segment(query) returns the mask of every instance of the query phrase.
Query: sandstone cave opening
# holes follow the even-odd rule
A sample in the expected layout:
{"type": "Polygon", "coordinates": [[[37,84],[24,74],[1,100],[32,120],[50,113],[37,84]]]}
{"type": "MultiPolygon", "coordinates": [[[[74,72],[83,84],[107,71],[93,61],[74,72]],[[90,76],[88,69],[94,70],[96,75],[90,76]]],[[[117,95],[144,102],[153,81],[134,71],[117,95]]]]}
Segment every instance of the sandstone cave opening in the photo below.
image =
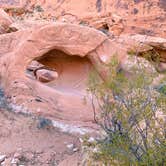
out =
{"type": "Polygon", "coordinates": [[[91,70],[93,70],[93,67],[89,59],[86,57],[75,56],[69,55],[61,51],[57,50],[53,49],[55,50],[51,50],[39,58],[33,61],[32,62],[27,68],[27,75],[32,79],[36,79],[41,82],[45,84],[45,85],[56,89],[57,90],[64,92],[75,93],[80,94],[84,94],[87,88],[87,83],[89,75],[91,70]],[[35,77],[34,71],[38,71],[44,69],[45,71],[49,71],[53,72],[54,75],[55,73],[55,77],[53,80],[44,82],[38,77],[42,77],[46,76],[46,77],[50,74],[40,73],[36,73],[40,75],[35,77]]]}

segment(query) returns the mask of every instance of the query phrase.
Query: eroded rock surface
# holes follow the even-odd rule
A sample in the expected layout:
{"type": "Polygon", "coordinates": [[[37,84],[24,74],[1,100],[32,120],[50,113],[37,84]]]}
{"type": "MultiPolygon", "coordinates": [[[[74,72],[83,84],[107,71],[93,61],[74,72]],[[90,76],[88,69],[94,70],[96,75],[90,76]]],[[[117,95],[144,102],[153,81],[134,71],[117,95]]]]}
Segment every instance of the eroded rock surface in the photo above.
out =
{"type": "Polygon", "coordinates": [[[137,60],[145,65],[148,72],[156,74],[156,70],[162,74],[155,78],[152,85],[158,87],[158,83],[163,79],[166,68],[166,15],[165,0],[102,0],[91,0],[87,1],[69,0],[0,0],[0,42],[0,107],[6,110],[13,110],[14,112],[1,111],[0,118],[1,121],[0,126],[1,135],[0,140],[0,149],[1,165],[45,165],[78,165],[80,160],[79,149],[80,144],[75,137],[65,133],[71,133],[79,136],[83,134],[97,132],[98,128],[94,122],[94,118],[91,100],[91,94],[87,93],[87,87],[89,75],[93,70],[97,71],[104,81],[108,76],[108,68],[107,64],[111,61],[113,56],[116,56],[120,63],[118,67],[117,72],[121,71],[130,79],[132,75],[131,68],[137,66],[137,60]],[[153,65],[143,58],[130,57],[130,54],[145,57],[146,54],[151,62],[158,60],[158,64],[153,65]],[[33,115],[28,118],[27,114],[33,115]]]}
{"type": "MultiPolygon", "coordinates": [[[[33,28],[29,30],[20,31],[2,36],[0,36],[1,40],[6,42],[1,45],[1,54],[0,61],[2,68],[0,72],[1,78],[1,83],[4,89],[9,100],[17,111],[19,105],[19,111],[30,112],[28,111],[38,114],[40,114],[51,117],[57,117],[57,119],[71,121],[80,121],[80,126],[82,121],[92,121],[92,116],[91,105],[83,103],[84,95],[79,95],[73,92],[67,93],[69,92],[61,91],[56,89],[54,90],[51,88],[26,76],[26,71],[27,67],[33,60],[38,59],[45,55],[49,51],[54,49],[61,50],[68,56],[76,56],[84,57],[87,55],[103,43],[107,38],[104,34],[91,28],[75,25],[58,23],[56,24],[52,24],[42,27],[37,30],[33,28]],[[4,51],[4,47],[9,48],[4,51]]],[[[93,58],[94,60],[99,57],[93,58]]]]}
{"type": "MultiPolygon", "coordinates": [[[[87,124],[87,126],[93,126],[93,112],[89,100],[85,101],[84,99],[90,97],[85,93],[87,85],[88,74],[93,67],[96,71],[101,75],[103,79],[107,78],[108,69],[106,65],[110,62],[112,57],[116,55],[120,63],[120,68],[126,71],[125,63],[128,59],[128,53],[132,51],[136,55],[143,55],[147,52],[151,55],[159,56],[161,62],[158,66],[158,71],[165,71],[166,52],[165,27],[165,10],[159,5],[157,0],[144,2],[142,1],[138,2],[114,1],[111,2],[112,8],[110,13],[110,1],[93,2],[89,1],[87,2],[81,1],[80,4],[69,1],[30,1],[26,1],[15,1],[7,7],[4,7],[10,15],[14,16],[15,23],[13,24],[10,17],[4,14],[7,21],[0,23],[4,26],[17,29],[17,32],[0,35],[0,62],[1,68],[0,72],[1,84],[4,90],[8,100],[16,111],[20,111],[45,116],[50,118],[80,126],[87,124]],[[24,13],[19,13],[20,10],[11,10],[17,6],[17,9],[27,9],[27,12],[21,10],[24,13]],[[50,67],[46,69],[38,70],[41,67],[50,67]],[[55,8],[52,7],[55,2],[55,8]],[[151,28],[153,22],[153,30],[151,28]]],[[[7,33],[4,29],[1,33],[7,33]]]]}
{"type": "Polygon", "coordinates": [[[111,0],[113,1],[105,0],[96,0],[82,1],[78,3],[77,0],[57,0],[53,1],[47,0],[23,0],[19,1],[11,0],[9,1],[5,1],[5,4],[1,2],[0,6],[7,8],[9,13],[15,15],[21,15],[25,20],[32,19],[36,18],[37,20],[42,19],[47,20],[64,22],[69,23],[73,23],[91,26],[95,28],[99,29],[103,31],[108,31],[112,34],[116,35],[125,34],[134,34],[138,33],[143,35],[158,36],[165,38],[166,36],[166,17],[165,0],[146,0],[137,1],[133,0],[129,1],[123,0],[111,0]],[[25,12],[29,10],[29,14],[25,12]]]}
{"type": "Polygon", "coordinates": [[[33,60],[35,61],[33,61],[27,66],[27,70],[35,72],[34,71],[39,68],[45,66],[43,65],[37,61],[33,60]]]}
{"type": "Polygon", "coordinates": [[[2,34],[8,31],[9,30],[9,26],[13,23],[12,19],[8,16],[6,12],[4,12],[1,8],[0,10],[0,34],[2,34]]]}
{"type": "Polygon", "coordinates": [[[35,75],[37,80],[39,80],[41,82],[49,82],[55,80],[57,77],[58,79],[58,73],[56,71],[45,69],[39,68],[38,70],[37,68],[35,75]]]}

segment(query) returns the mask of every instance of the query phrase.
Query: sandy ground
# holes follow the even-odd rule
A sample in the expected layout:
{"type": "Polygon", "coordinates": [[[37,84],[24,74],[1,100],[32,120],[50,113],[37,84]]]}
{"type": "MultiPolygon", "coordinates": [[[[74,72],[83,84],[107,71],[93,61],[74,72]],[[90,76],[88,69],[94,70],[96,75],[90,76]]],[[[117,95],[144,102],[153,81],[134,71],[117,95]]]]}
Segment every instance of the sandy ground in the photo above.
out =
{"type": "Polygon", "coordinates": [[[56,166],[56,165],[67,166],[67,165],[72,166],[77,165],[78,160],[80,156],[80,145],[78,137],[67,134],[61,132],[57,129],[48,125],[40,126],[41,121],[33,117],[28,117],[24,115],[20,114],[16,114],[10,111],[6,111],[1,108],[0,115],[0,158],[2,155],[6,155],[5,161],[1,163],[1,165],[8,166],[24,165],[25,166],[56,166]],[[70,147],[71,144],[74,147],[70,147]]]}

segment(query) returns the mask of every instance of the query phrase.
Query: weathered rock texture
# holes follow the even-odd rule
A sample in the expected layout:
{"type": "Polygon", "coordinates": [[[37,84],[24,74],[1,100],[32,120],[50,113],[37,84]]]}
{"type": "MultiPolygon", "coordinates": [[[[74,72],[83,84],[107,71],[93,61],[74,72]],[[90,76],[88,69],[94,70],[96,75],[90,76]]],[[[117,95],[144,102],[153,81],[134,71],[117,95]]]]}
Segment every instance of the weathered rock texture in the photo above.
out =
{"type": "MultiPolygon", "coordinates": [[[[16,111],[33,113],[62,121],[67,121],[73,124],[81,124],[90,123],[94,120],[91,105],[88,100],[84,103],[84,97],[90,97],[84,94],[86,87],[86,81],[89,73],[93,66],[102,77],[103,79],[107,78],[107,67],[105,64],[109,63],[112,58],[115,54],[120,62],[120,67],[126,71],[124,64],[128,59],[128,52],[133,52],[138,55],[142,56],[147,52],[151,55],[154,60],[153,55],[157,55],[163,64],[166,60],[166,30],[164,1],[159,0],[147,1],[111,1],[106,0],[100,1],[80,1],[79,3],[75,1],[36,1],[21,1],[6,1],[5,6],[1,1],[0,3],[8,12],[16,18],[19,16],[22,20],[20,21],[16,20],[12,25],[10,19],[7,19],[7,23],[2,22],[1,25],[9,26],[19,31],[0,35],[0,77],[1,85],[5,91],[8,100],[16,111]],[[37,81],[33,72],[37,68],[32,65],[32,61],[38,61],[43,65],[48,67],[49,72],[53,69],[57,72],[58,78],[50,79],[47,84],[37,81]],[[40,22],[44,17],[45,21],[40,22]],[[31,21],[34,17],[35,22],[31,21]],[[78,77],[73,77],[74,74],[78,77]]],[[[44,78],[42,74],[36,73],[40,78],[44,78]]],[[[165,70],[162,63],[162,71],[165,70]]],[[[4,30],[2,33],[6,33],[4,30]]]]}
{"type": "Polygon", "coordinates": [[[166,37],[166,4],[165,0],[129,0],[131,1],[123,0],[95,0],[83,1],[73,0],[54,0],[56,1],[48,0],[10,0],[0,2],[0,6],[10,9],[9,12],[16,15],[25,13],[26,10],[30,12],[35,11],[39,11],[32,13],[33,17],[37,17],[37,19],[41,18],[72,23],[82,24],[92,26],[98,29],[104,29],[108,30],[115,35],[118,35],[124,33],[128,33],[132,34],[139,33],[139,34],[155,36],[166,37]],[[14,6],[17,10],[13,10],[14,6]]]}
{"type": "Polygon", "coordinates": [[[12,23],[12,19],[8,16],[6,12],[4,12],[1,8],[0,11],[0,34],[2,34],[8,31],[9,27],[12,23]]]}
{"type": "Polygon", "coordinates": [[[50,70],[44,68],[41,68],[37,69],[33,72],[36,74],[33,74],[37,77],[35,78],[41,82],[49,82],[54,80],[58,78],[58,73],[56,71],[50,70]]]}

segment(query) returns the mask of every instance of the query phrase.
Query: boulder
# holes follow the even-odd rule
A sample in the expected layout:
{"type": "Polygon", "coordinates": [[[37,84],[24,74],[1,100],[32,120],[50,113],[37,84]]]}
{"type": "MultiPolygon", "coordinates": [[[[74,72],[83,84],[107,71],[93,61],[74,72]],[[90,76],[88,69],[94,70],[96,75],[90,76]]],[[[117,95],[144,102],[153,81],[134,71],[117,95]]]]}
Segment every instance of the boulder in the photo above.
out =
{"type": "Polygon", "coordinates": [[[44,83],[52,81],[58,78],[58,73],[55,71],[50,70],[46,69],[37,69],[35,73],[36,79],[40,81],[40,82],[44,82],[44,83]]]}
{"type": "Polygon", "coordinates": [[[5,160],[6,156],[7,155],[0,155],[0,163],[1,163],[5,160]]]}
{"type": "Polygon", "coordinates": [[[27,66],[27,70],[32,71],[34,71],[39,68],[45,66],[43,65],[37,61],[33,60],[35,61],[33,61],[27,66]]]}
{"type": "Polygon", "coordinates": [[[165,73],[166,71],[166,63],[160,62],[160,63],[156,65],[156,67],[157,71],[161,73],[165,73]]]}
{"type": "MultiPolygon", "coordinates": [[[[55,79],[60,79],[58,76],[59,72],[53,71],[46,69],[38,70],[40,65],[36,60],[48,56],[48,52],[54,49],[64,52],[68,57],[73,56],[86,57],[102,77],[104,79],[106,78],[108,69],[107,64],[111,61],[112,57],[116,55],[122,66],[123,67],[128,57],[129,46],[139,45],[144,37],[132,36],[131,35],[121,36],[117,39],[109,39],[109,37],[103,33],[92,28],[86,26],[63,23],[51,23],[46,25],[41,26],[36,29],[35,27],[18,31],[18,32],[6,34],[0,36],[0,63],[1,67],[0,74],[2,87],[10,102],[16,105],[23,105],[24,109],[21,110],[30,110],[34,113],[38,108],[38,113],[50,115],[53,107],[58,110],[60,104],[63,111],[58,114],[63,114],[64,119],[71,116],[72,112],[67,112],[64,110],[79,110],[82,112],[78,115],[83,117],[83,114],[88,112],[83,110],[89,110],[90,106],[83,106],[82,99],[77,97],[74,99],[65,94],[56,91],[56,90],[48,88],[46,86],[35,80],[27,77],[25,71],[28,69],[32,71],[36,70],[36,76],[38,81],[45,82],[49,82],[55,79]],[[46,99],[48,103],[42,102],[38,103],[35,99],[37,96],[46,99]],[[54,101],[50,99],[49,95],[53,95],[54,101]],[[73,100],[78,102],[72,105],[73,100]],[[34,102],[24,102],[28,100],[34,102]],[[33,64],[29,65],[33,60],[33,64]],[[47,114],[44,110],[48,110],[47,114]],[[59,103],[58,105],[54,103],[59,103]]],[[[150,46],[145,49],[147,51],[155,46],[161,45],[158,48],[165,52],[165,40],[161,38],[160,39],[147,37],[145,43],[140,45],[150,46]]],[[[51,56],[56,57],[56,53],[51,56]]],[[[74,117],[77,119],[82,117],[74,117]]],[[[57,55],[61,57],[61,54],[57,55]]]]}

